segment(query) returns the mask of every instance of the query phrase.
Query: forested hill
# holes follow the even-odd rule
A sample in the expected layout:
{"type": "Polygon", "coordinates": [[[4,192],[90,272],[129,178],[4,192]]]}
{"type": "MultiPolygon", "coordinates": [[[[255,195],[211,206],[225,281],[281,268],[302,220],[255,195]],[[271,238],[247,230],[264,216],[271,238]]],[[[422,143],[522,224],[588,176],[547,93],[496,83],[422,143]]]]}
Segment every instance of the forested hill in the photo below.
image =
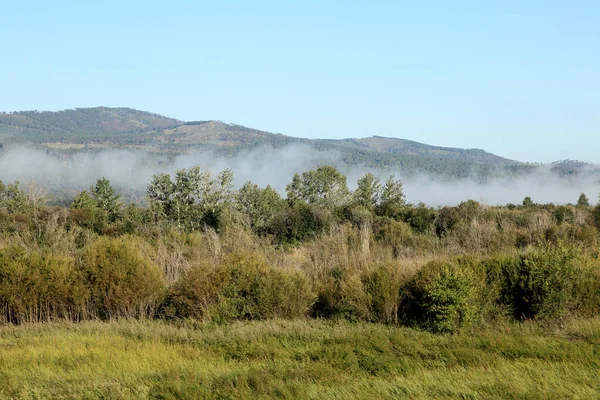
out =
{"type": "Polygon", "coordinates": [[[265,145],[276,148],[294,144],[301,144],[316,150],[336,152],[341,163],[380,168],[400,168],[406,175],[423,172],[448,177],[460,178],[469,176],[485,177],[498,172],[523,173],[535,169],[534,165],[521,163],[503,158],[479,149],[466,149],[439,147],[408,140],[375,136],[358,139],[335,140],[331,139],[312,140],[271,133],[218,121],[195,121],[187,122],[147,112],[126,108],[96,107],[50,112],[26,111],[22,112],[0,113],[0,144],[7,146],[25,145],[42,147],[52,152],[70,153],[105,148],[135,148],[157,153],[180,154],[199,149],[207,149],[226,156],[235,156],[244,151],[265,145]]]}

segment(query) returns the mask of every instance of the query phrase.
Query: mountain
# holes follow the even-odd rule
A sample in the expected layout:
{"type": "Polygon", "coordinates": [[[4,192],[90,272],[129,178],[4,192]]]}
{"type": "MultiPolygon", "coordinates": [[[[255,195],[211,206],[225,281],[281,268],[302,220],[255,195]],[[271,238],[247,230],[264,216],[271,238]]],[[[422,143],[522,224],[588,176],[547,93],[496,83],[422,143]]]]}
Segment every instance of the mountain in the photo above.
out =
{"type": "Polygon", "coordinates": [[[444,177],[458,178],[471,176],[482,177],[499,172],[530,170],[532,165],[503,158],[479,149],[464,149],[433,146],[409,140],[376,136],[357,139],[326,139],[312,140],[271,133],[219,121],[183,121],[129,108],[96,107],[50,112],[29,111],[6,113],[0,113],[0,142],[7,146],[24,145],[39,146],[50,152],[70,153],[101,148],[135,148],[159,153],[180,154],[199,149],[207,149],[226,156],[235,156],[241,152],[262,146],[278,148],[294,144],[308,146],[315,150],[339,153],[340,159],[345,164],[394,169],[399,167],[405,175],[422,172],[432,173],[444,177]]]}

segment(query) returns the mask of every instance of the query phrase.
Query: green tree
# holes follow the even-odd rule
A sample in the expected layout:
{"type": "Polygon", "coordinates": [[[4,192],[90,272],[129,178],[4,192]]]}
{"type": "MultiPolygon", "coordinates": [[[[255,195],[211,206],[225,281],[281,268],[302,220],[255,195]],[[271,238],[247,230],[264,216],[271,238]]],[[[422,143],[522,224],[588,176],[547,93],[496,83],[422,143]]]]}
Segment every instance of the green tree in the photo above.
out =
{"type": "Polygon", "coordinates": [[[171,215],[173,204],[174,185],[169,174],[164,174],[155,174],[147,187],[147,195],[151,208],[152,213],[156,219],[165,219],[171,215]]]}
{"type": "Polygon", "coordinates": [[[382,189],[381,200],[379,207],[379,214],[394,217],[400,213],[405,203],[405,196],[403,192],[403,185],[401,181],[394,178],[392,174],[386,181],[382,189]]]}
{"type": "Polygon", "coordinates": [[[261,230],[272,219],[274,215],[285,208],[285,200],[282,199],[278,192],[269,186],[262,188],[248,180],[239,190],[236,197],[236,203],[238,208],[247,218],[251,227],[255,230],[261,230]]]}
{"type": "Polygon", "coordinates": [[[209,221],[212,226],[223,210],[230,206],[233,198],[233,174],[231,170],[227,169],[221,172],[215,177],[208,171],[202,171],[197,165],[188,169],[180,169],[176,171],[174,182],[168,174],[155,174],[147,188],[147,194],[154,217],[158,219],[164,218],[177,222],[179,226],[188,229],[196,229],[209,221]]]}
{"type": "Polygon", "coordinates": [[[92,197],[88,191],[83,191],[76,195],[71,204],[69,208],[76,209],[94,209],[98,207],[96,200],[92,197]]]}
{"type": "Polygon", "coordinates": [[[322,206],[329,209],[341,206],[348,200],[349,194],[346,181],[346,177],[333,166],[322,166],[317,169],[294,175],[291,183],[287,185],[286,189],[288,197],[288,201],[293,204],[300,202],[304,202],[309,204],[322,206]]]}
{"type": "Polygon", "coordinates": [[[111,185],[109,180],[103,177],[97,180],[96,184],[90,188],[91,194],[99,208],[107,212],[110,221],[112,222],[117,219],[122,205],[120,195],[115,193],[111,185]]]}
{"type": "Polygon", "coordinates": [[[372,173],[368,173],[357,180],[357,188],[353,195],[354,202],[361,206],[372,210],[372,209],[378,205],[381,199],[381,194],[382,186],[378,178],[376,178],[372,173]]]}
{"type": "Polygon", "coordinates": [[[581,193],[578,199],[577,204],[578,206],[585,207],[589,207],[590,205],[588,197],[584,194],[586,193],[581,193]]]}
{"type": "Polygon", "coordinates": [[[29,204],[27,198],[21,189],[20,190],[19,182],[17,181],[11,184],[5,185],[0,179],[0,208],[6,208],[9,213],[15,213],[24,212],[29,209],[29,204]]]}
{"type": "Polygon", "coordinates": [[[528,208],[536,206],[535,205],[535,204],[530,196],[526,196],[523,201],[522,204],[523,206],[528,208]]]}

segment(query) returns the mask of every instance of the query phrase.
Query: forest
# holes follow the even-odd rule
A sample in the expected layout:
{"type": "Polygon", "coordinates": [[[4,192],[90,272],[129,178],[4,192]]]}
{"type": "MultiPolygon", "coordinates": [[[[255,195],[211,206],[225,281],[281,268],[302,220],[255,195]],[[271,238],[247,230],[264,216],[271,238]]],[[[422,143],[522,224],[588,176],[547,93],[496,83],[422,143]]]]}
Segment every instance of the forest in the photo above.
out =
{"type": "Polygon", "coordinates": [[[249,182],[235,190],[231,170],[214,173],[195,167],[153,176],[147,187],[147,207],[126,203],[105,178],[99,178],[91,188],[76,195],[69,207],[49,206],[45,191],[32,185],[26,191],[15,181],[0,184],[0,343],[12,349],[0,358],[7,364],[15,357],[30,360],[37,375],[0,369],[5,397],[24,392],[34,396],[73,398],[85,383],[87,397],[140,398],[211,398],[214,391],[234,389],[235,397],[307,397],[317,384],[319,396],[347,389],[344,396],[373,394],[436,397],[522,395],[547,394],[540,387],[553,378],[565,396],[597,394],[598,349],[600,301],[600,205],[591,205],[586,193],[565,205],[539,204],[527,196],[520,205],[489,206],[473,200],[439,208],[406,203],[402,182],[392,176],[382,182],[370,173],[359,178],[354,191],[348,189],[347,178],[334,167],[324,166],[294,175],[283,198],[276,190],[249,182]],[[224,373],[174,369],[157,373],[144,367],[153,353],[171,354],[171,344],[214,361],[224,373]],[[480,368],[491,368],[500,380],[503,368],[534,368],[541,376],[527,374],[513,387],[488,386],[483,380],[463,387],[443,376],[463,368],[479,379],[480,368]],[[108,354],[91,355],[89,346],[115,346],[127,342],[138,354],[123,353],[118,369],[139,361],[129,373],[109,367],[94,374],[99,386],[90,388],[90,377],[76,367],[94,361],[103,366],[108,354]],[[49,350],[53,340],[78,342],[64,360],[49,350]],[[401,376],[439,371],[439,377],[423,376],[423,388],[398,383],[401,376]],[[566,384],[565,370],[574,361],[577,356],[580,380],[566,384]],[[33,339],[45,350],[24,354],[33,339]],[[284,363],[291,375],[261,362],[284,363]],[[47,362],[55,366],[51,374],[36,369],[47,362]],[[521,364],[545,359],[546,367],[521,364]],[[373,386],[355,387],[351,377],[373,386]],[[405,346],[422,348],[409,354],[405,346]],[[296,381],[288,381],[301,371],[296,381]]]}

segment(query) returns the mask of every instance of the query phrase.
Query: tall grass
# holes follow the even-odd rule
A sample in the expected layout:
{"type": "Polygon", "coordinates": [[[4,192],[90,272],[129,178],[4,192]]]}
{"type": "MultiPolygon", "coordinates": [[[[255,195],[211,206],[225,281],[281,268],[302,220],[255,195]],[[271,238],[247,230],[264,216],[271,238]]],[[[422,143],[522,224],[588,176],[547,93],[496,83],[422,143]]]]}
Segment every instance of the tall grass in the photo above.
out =
{"type": "Polygon", "coordinates": [[[178,324],[143,321],[64,323],[6,326],[0,329],[0,398],[124,399],[305,398],[321,399],[432,398],[597,398],[600,394],[599,369],[600,319],[567,322],[563,328],[551,329],[538,323],[508,324],[501,329],[481,330],[452,335],[433,334],[409,328],[397,328],[379,324],[315,321],[285,321],[239,322],[226,325],[202,324],[178,324]]]}

